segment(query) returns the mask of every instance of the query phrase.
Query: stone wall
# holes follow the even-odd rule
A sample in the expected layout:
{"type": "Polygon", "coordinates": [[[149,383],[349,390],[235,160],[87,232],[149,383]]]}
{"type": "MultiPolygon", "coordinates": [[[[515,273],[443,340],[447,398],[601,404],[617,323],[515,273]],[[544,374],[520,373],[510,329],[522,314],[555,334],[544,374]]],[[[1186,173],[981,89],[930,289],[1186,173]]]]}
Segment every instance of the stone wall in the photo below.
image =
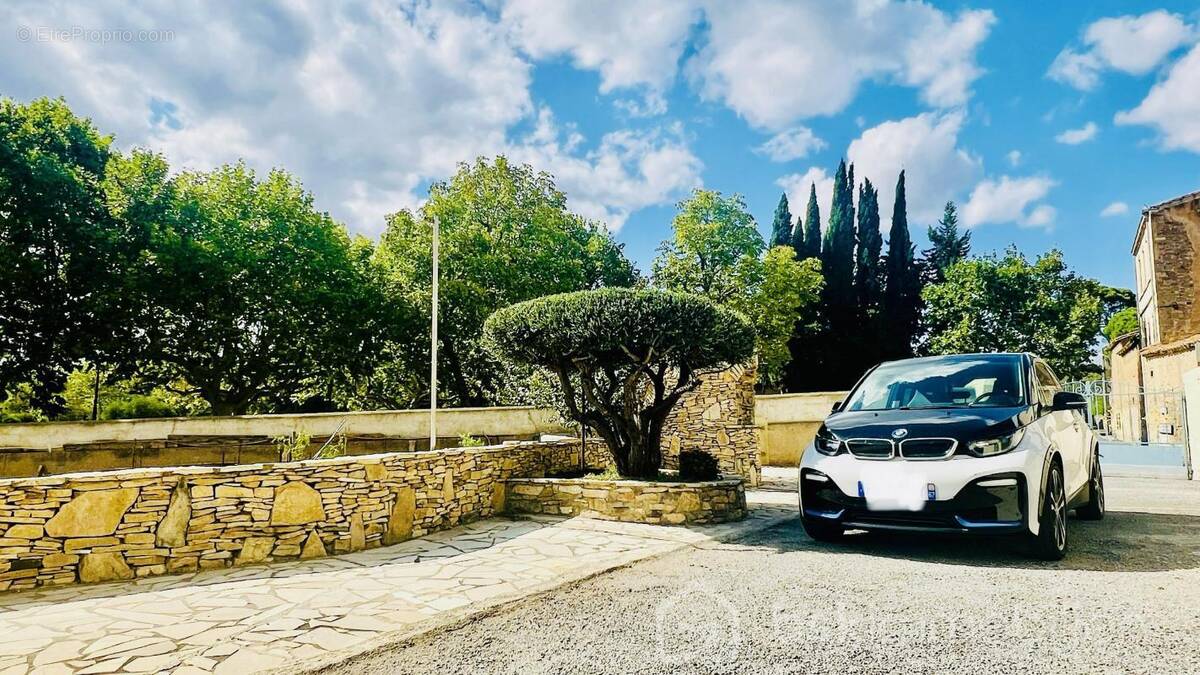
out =
{"type": "Polygon", "coordinates": [[[544,514],[582,516],[607,520],[673,525],[717,523],[744,519],[747,512],[742,479],[730,479],[698,483],[680,483],[633,481],[609,481],[584,479],[514,478],[506,481],[505,511],[512,514],[544,514]]]}
{"type": "Polygon", "coordinates": [[[1159,334],[1156,343],[1171,343],[1200,333],[1200,255],[1196,255],[1200,248],[1200,193],[1154,210],[1149,216],[1154,220],[1150,228],[1153,238],[1155,308],[1158,316],[1159,334]]]}
{"type": "Polygon", "coordinates": [[[754,386],[757,376],[754,364],[735,366],[726,370],[701,376],[701,383],[696,389],[684,395],[669,416],[663,432],[664,468],[677,469],[679,452],[690,450],[701,450],[711,454],[717,458],[721,472],[728,476],[742,476],[750,486],[758,486],[760,474],[760,433],[755,424],[755,403],[754,386]]]}
{"type": "Polygon", "coordinates": [[[1152,443],[1166,443],[1175,444],[1184,442],[1184,424],[1183,395],[1184,373],[1198,366],[1197,344],[1200,340],[1198,336],[1192,339],[1143,349],[1141,369],[1145,392],[1144,399],[1145,421],[1145,440],[1152,443]]]}
{"type": "Polygon", "coordinates": [[[1114,438],[1121,441],[1140,442],[1144,439],[1143,419],[1145,412],[1143,405],[1142,389],[1141,354],[1137,336],[1135,334],[1121,337],[1114,341],[1108,356],[1110,387],[1111,394],[1107,399],[1108,408],[1104,419],[1108,427],[1107,432],[1114,438]]]}
{"type": "MultiPolygon", "coordinates": [[[[392,543],[493,515],[504,502],[504,480],[515,477],[538,477],[579,468],[581,443],[576,439],[471,448],[229,467],[153,469],[0,480],[0,590],[123,579],[347,552],[392,543]]],[[[585,455],[590,469],[607,465],[607,447],[590,442],[585,455]]]]}

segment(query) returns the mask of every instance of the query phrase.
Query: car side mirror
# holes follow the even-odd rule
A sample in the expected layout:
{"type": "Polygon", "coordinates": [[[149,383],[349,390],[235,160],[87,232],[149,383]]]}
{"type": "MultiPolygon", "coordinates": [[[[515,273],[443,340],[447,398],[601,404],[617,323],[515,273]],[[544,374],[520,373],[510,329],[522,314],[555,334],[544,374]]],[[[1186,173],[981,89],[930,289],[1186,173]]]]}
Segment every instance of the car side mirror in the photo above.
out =
{"type": "Polygon", "coordinates": [[[842,408],[842,402],[838,401],[832,405],[831,413],[838,413],[842,408]]]}
{"type": "Polygon", "coordinates": [[[1066,392],[1057,392],[1054,396],[1052,406],[1052,411],[1066,411],[1071,410],[1086,411],[1087,407],[1087,399],[1082,395],[1076,393],[1066,392]]]}

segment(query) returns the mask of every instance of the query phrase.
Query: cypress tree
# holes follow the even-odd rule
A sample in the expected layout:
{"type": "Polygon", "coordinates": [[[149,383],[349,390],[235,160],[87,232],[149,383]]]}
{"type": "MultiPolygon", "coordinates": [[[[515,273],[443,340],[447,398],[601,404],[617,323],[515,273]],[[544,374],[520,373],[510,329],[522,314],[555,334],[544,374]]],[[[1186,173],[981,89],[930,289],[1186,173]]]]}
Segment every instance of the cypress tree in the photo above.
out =
{"type": "Polygon", "coordinates": [[[824,234],[821,253],[822,271],[826,280],[824,291],[826,313],[835,331],[840,327],[835,318],[854,306],[853,281],[854,257],[854,225],[852,217],[852,200],[846,165],[843,160],[839,165],[835,177],[829,224],[824,234]]]}
{"type": "Polygon", "coordinates": [[[791,245],[792,235],[792,218],[786,193],[783,193],[775,210],[770,243],[770,246],[786,246],[791,245]]]}
{"type": "Polygon", "coordinates": [[[815,191],[815,182],[811,186],[803,228],[798,218],[796,227],[793,233],[793,247],[797,250],[797,259],[820,258],[821,240],[820,214],[815,191]]]}
{"type": "Polygon", "coordinates": [[[880,269],[882,246],[882,238],[878,205],[878,193],[869,180],[865,180],[859,192],[856,239],[856,256],[855,287],[860,314],[874,313],[878,308],[881,299],[882,281],[880,269]]]}
{"type": "Polygon", "coordinates": [[[904,358],[912,355],[920,312],[920,296],[921,284],[920,273],[915,262],[915,249],[908,230],[906,211],[905,174],[902,169],[898,179],[885,267],[885,282],[882,315],[884,326],[891,337],[884,344],[886,355],[895,358],[904,358]]]}
{"type": "Polygon", "coordinates": [[[959,235],[956,205],[950,201],[945,204],[943,217],[936,226],[931,226],[928,230],[928,238],[933,246],[923,252],[924,265],[927,276],[926,283],[941,283],[945,278],[944,274],[946,269],[955,263],[968,257],[971,246],[970,242],[971,236],[969,230],[959,235]]]}

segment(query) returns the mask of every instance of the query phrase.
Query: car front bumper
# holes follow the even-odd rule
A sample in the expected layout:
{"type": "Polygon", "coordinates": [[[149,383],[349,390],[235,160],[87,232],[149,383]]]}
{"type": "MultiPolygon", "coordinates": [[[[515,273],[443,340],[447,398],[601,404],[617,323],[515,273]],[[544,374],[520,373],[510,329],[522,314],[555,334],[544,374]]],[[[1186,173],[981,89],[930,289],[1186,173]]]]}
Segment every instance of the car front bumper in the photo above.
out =
{"type": "Polygon", "coordinates": [[[997,457],[981,458],[959,456],[937,461],[910,461],[899,459],[880,461],[864,460],[844,453],[836,456],[822,455],[810,446],[803,455],[800,470],[800,505],[805,519],[839,524],[849,529],[876,529],[955,533],[1010,534],[1028,531],[1036,533],[1037,523],[1029,514],[1037,512],[1043,454],[1018,449],[997,457]]]}

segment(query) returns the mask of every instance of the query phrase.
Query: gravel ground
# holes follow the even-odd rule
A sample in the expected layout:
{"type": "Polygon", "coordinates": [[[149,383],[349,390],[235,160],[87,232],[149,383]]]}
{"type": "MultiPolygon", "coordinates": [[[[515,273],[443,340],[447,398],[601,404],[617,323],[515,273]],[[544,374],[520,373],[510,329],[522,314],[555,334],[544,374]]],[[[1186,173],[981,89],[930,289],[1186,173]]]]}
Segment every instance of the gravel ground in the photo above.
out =
{"type": "Polygon", "coordinates": [[[349,661],[327,673],[415,673],[822,672],[1200,672],[1200,485],[1176,481],[1110,480],[1110,506],[1125,509],[1098,523],[1071,520],[1071,553],[1060,563],[1030,562],[1004,541],[859,534],[834,547],[808,540],[797,522],[788,522],[737,543],[681,551],[510,605],[488,615],[349,661]]]}

